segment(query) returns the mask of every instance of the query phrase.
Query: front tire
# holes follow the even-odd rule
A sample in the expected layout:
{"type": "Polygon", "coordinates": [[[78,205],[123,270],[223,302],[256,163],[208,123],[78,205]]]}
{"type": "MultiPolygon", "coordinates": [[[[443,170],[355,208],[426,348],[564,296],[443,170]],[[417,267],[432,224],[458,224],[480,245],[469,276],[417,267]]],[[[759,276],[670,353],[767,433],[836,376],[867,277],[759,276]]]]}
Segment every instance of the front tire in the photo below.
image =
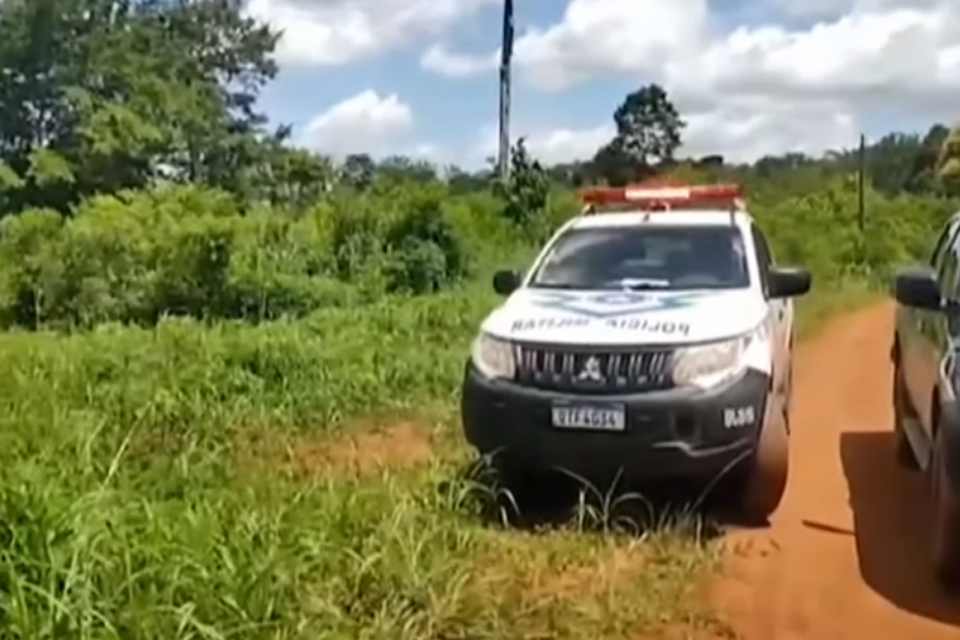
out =
{"type": "Polygon", "coordinates": [[[895,364],[893,379],[894,438],[895,456],[900,466],[912,470],[917,470],[919,465],[904,429],[904,417],[909,406],[901,367],[899,361],[895,364]]]}
{"type": "Polygon", "coordinates": [[[778,420],[771,417],[761,428],[756,450],[749,460],[749,467],[744,474],[737,501],[737,513],[748,524],[765,524],[777,509],[785,492],[789,469],[789,440],[785,420],[778,420]]]}
{"type": "Polygon", "coordinates": [[[960,507],[957,503],[957,497],[949,480],[944,454],[944,442],[943,429],[938,426],[931,462],[931,482],[933,509],[932,544],[931,544],[933,567],[937,578],[942,587],[949,592],[956,592],[960,586],[960,507]]]}
{"type": "Polygon", "coordinates": [[[495,462],[498,489],[496,498],[499,503],[504,506],[513,518],[522,518],[527,515],[527,511],[536,511],[545,504],[548,504],[557,492],[557,483],[555,479],[549,472],[530,468],[513,460],[503,459],[495,462]]]}

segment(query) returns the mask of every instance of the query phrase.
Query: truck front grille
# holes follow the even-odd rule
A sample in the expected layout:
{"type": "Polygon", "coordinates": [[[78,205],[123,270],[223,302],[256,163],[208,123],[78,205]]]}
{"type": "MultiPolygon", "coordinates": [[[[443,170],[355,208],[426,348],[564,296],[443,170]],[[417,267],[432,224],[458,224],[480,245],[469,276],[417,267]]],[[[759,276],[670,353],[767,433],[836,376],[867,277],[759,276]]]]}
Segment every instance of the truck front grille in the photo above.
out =
{"type": "Polygon", "coordinates": [[[673,386],[670,371],[670,366],[673,354],[673,349],[634,348],[615,350],[580,349],[565,347],[550,347],[526,345],[516,345],[517,380],[520,384],[550,390],[596,393],[627,393],[668,389],[673,386]]]}

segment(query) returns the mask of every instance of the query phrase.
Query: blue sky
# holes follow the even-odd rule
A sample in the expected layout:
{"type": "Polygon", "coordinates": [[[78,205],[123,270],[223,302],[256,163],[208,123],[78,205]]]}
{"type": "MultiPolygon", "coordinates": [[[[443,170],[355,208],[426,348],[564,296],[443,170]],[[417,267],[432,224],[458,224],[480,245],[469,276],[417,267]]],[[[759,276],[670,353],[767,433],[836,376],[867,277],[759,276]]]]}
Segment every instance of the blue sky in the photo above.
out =
{"type": "MultiPolygon", "coordinates": [[[[549,162],[588,156],[612,134],[612,112],[627,92],[653,81],[664,85],[688,122],[684,153],[721,153],[740,160],[792,150],[819,153],[826,149],[854,145],[861,129],[872,138],[891,130],[924,130],[935,120],[953,123],[960,114],[960,3],[953,0],[698,0],[515,0],[516,22],[512,136],[527,135],[532,151],[549,162]]],[[[350,152],[403,153],[476,169],[494,151],[498,100],[496,65],[503,0],[249,0],[248,11],[286,31],[278,52],[281,74],[264,92],[261,103],[274,121],[294,124],[297,142],[338,157],[350,152]]]]}

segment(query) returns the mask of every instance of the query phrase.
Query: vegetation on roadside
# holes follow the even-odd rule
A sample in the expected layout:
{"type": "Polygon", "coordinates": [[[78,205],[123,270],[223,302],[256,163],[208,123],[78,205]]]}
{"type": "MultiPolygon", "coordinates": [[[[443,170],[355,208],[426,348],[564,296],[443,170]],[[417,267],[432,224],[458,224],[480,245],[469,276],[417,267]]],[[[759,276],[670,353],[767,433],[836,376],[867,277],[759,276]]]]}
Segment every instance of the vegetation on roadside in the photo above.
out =
{"type": "Polygon", "coordinates": [[[684,124],[663,90],[653,85],[630,94],[614,114],[618,134],[590,162],[543,168],[518,141],[507,181],[394,157],[378,161],[359,153],[341,163],[287,144],[289,129],[267,130],[255,106],[258,87],[273,77],[275,33],[241,16],[238,1],[3,0],[0,4],[0,68],[19,73],[15,90],[0,91],[0,356],[0,636],[13,639],[202,638],[627,638],[677,625],[712,625],[693,594],[699,577],[713,567],[716,551],[690,528],[660,527],[639,536],[602,508],[579,504],[568,524],[542,534],[501,529],[481,518],[483,496],[462,474],[471,462],[454,418],[462,366],[478,323],[496,301],[488,282],[496,267],[523,267],[551,231],[577,211],[575,185],[627,181],[666,173],[692,180],[742,182],[748,186],[751,211],[769,233],[779,263],[804,265],[814,272],[814,294],[799,305],[805,328],[850,302],[880,291],[896,266],[924,255],[940,222],[957,206],[950,196],[951,153],[946,128],[936,127],[924,138],[894,135],[870,147],[865,226],[860,229],[850,153],[815,159],[792,155],[731,167],[716,158],[675,160],[684,124]],[[400,441],[383,448],[380,472],[317,464],[371,416],[403,416],[426,441],[427,455],[413,457],[400,441]]]}

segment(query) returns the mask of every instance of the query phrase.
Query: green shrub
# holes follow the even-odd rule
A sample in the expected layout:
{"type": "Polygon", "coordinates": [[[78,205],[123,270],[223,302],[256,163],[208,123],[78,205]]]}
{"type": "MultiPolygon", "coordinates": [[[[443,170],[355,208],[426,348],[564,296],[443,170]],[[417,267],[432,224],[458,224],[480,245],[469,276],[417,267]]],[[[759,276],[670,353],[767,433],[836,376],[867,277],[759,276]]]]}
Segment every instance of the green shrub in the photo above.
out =
{"type": "MultiPolygon", "coordinates": [[[[514,175],[514,190],[502,196],[482,191],[452,197],[444,184],[389,181],[362,193],[340,188],[298,216],[263,206],[241,208],[235,197],[220,191],[187,185],[89,198],[66,220],[51,211],[29,211],[4,219],[0,229],[0,322],[3,326],[85,328],[112,321],[149,325],[166,315],[260,321],[303,316],[323,307],[372,304],[388,293],[426,294],[448,289],[474,274],[488,274],[498,267],[522,267],[560,225],[580,210],[574,192],[556,188],[534,202],[524,186],[536,177],[514,175]],[[503,217],[503,207],[526,201],[523,221],[503,217]]],[[[945,217],[954,210],[954,202],[933,196],[907,195],[890,198],[868,189],[865,231],[858,229],[856,181],[842,177],[804,195],[777,199],[770,195],[750,200],[750,209],[770,237],[778,262],[805,266],[813,272],[816,287],[857,279],[876,284],[888,280],[898,265],[923,257],[945,217]]]]}
{"type": "Polygon", "coordinates": [[[48,211],[30,211],[6,219],[0,230],[0,320],[5,326],[83,328],[111,321],[151,324],[164,315],[181,315],[207,319],[240,318],[257,321],[305,315],[321,307],[369,303],[389,292],[427,293],[452,286],[468,273],[467,244],[455,218],[448,216],[444,207],[445,189],[436,186],[400,187],[373,194],[337,194],[298,217],[259,206],[242,213],[233,198],[221,192],[188,186],[96,197],[82,203],[70,219],[48,211]]]}
{"type": "Polygon", "coordinates": [[[402,213],[386,233],[386,248],[391,257],[388,276],[389,291],[407,291],[418,294],[437,291],[459,280],[468,273],[468,263],[462,242],[452,224],[444,214],[440,197],[436,194],[417,194],[406,203],[402,213]]]}
{"type": "Polygon", "coordinates": [[[5,218],[0,223],[0,315],[5,325],[16,324],[28,327],[37,327],[47,315],[47,311],[57,301],[51,295],[58,285],[64,269],[60,255],[64,232],[63,218],[54,210],[28,210],[18,215],[5,218]]]}

